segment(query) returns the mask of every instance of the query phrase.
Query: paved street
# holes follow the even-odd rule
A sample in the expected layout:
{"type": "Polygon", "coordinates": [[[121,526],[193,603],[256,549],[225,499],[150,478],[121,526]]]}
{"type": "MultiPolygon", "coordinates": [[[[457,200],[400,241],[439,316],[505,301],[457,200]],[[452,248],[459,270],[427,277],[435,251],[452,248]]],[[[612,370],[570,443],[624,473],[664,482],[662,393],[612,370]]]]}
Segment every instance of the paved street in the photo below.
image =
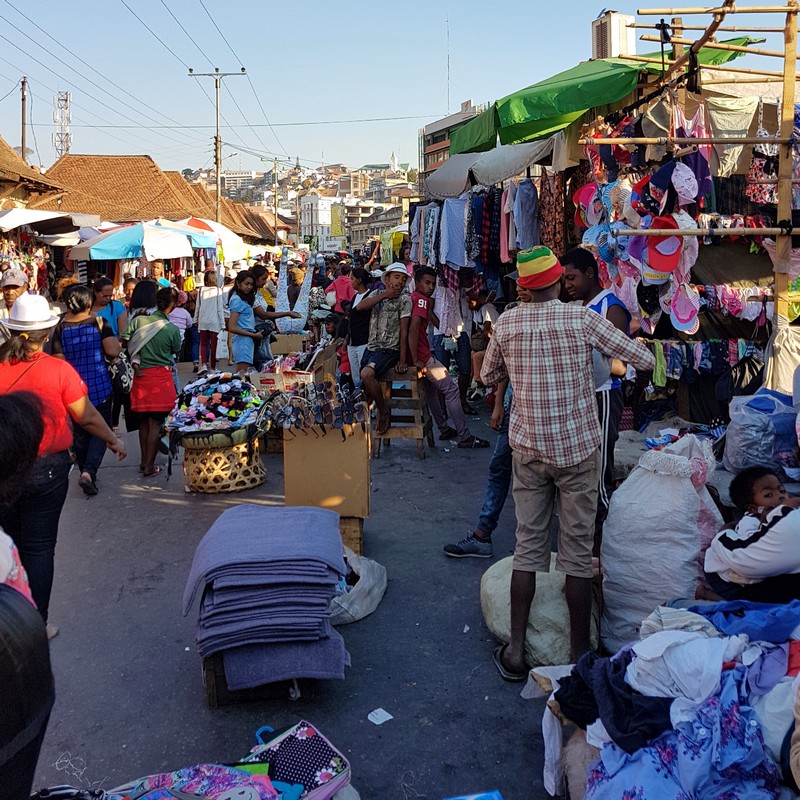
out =
{"type": "MultiPolygon", "coordinates": [[[[541,703],[521,700],[518,687],[501,682],[491,662],[492,642],[483,623],[479,601],[479,580],[490,561],[446,559],[441,545],[460,536],[473,523],[482,495],[490,450],[464,452],[438,447],[425,462],[416,460],[413,444],[399,443],[373,465],[373,513],[366,526],[365,553],[387,566],[390,587],[375,615],[341,629],[354,662],[344,682],[319,683],[316,697],[253,703],[212,710],[206,707],[199,658],[194,645],[195,607],[188,618],[181,617],[181,596],[196,544],[221,510],[240,502],[281,505],[283,498],[282,457],[267,455],[268,480],[263,487],[236,495],[186,495],[180,467],[168,482],[163,475],[148,483],[138,477],[138,446],[129,435],[130,457],[120,465],[107,458],[99,476],[100,495],[86,500],[77,486],[76,474],[62,518],[51,619],[62,631],[51,644],[58,696],[39,764],[36,786],[66,783],[112,787],[136,776],[205,761],[234,762],[248,751],[255,731],[263,724],[278,728],[304,718],[314,722],[351,760],[354,785],[365,800],[433,800],[497,787],[506,800],[528,800],[546,796],[541,783],[541,703]],[[367,720],[367,713],[381,706],[395,717],[378,728],[367,720]]],[[[496,559],[512,552],[513,508],[509,502],[496,538],[496,559]]],[[[471,425],[475,433],[493,438],[485,415],[471,425]]]]}

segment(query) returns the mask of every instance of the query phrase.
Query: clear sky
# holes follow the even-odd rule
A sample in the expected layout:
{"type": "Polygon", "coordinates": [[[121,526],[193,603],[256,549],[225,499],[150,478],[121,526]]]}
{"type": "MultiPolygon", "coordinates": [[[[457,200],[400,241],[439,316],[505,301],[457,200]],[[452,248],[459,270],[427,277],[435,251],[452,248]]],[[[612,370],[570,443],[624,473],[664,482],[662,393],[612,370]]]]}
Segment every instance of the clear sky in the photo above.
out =
{"type": "MultiPolygon", "coordinates": [[[[48,167],[56,157],[51,143],[54,91],[72,91],[72,152],[115,154],[150,153],[164,169],[211,165],[214,115],[212,79],[187,77],[187,66],[198,72],[237,71],[244,65],[250,77],[230,77],[223,82],[222,100],[224,155],[226,168],[264,168],[258,157],[244,151],[300,159],[308,165],[340,162],[356,167],[368,162],[387,162],[393,149],[401,160],[416,164],[418,127],[448,113],[446,19],[449,23],[450,61],[449,112],[457,111],[461,101],[489,102],[590,58],[590,23],[605,6],[593,0],[407,0],[402,3],[348,0],[337,3],[305,0],[73,0],[69,5],[51,0],[0,0],[0,98],[0,133],[13,147],[20,143],[20,96],[15,84],[24,73],[29,78],[34,136],[28,133],[28,147],[38,148],[41,163],[48,167]],[[147,24],[161,41],[145,28],[132,11],[147,24]]],[[[737,16],[738,24],[781,25],[780,15],[737,16]]],[[[643,4],[624,1],[609,7],[630,14],[643,4]]],[[[759,59],[761,68],[780,69],[778,59],[759,59]]],[[[780,49],[780,39],[771,34],[765,47],[780,49]]],[[[638,42],[639,52],[657,50],[657,45],[638,42]]],[[[699,24],[706,17],[692,17],[685,24],[699,24]]]]}

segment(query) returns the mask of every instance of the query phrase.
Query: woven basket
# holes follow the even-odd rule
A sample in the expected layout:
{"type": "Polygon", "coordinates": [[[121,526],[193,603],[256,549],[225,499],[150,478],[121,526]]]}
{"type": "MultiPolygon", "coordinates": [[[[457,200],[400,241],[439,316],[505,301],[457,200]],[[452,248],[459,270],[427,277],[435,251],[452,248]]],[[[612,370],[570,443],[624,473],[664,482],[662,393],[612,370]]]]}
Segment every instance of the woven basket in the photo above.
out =
{"type": "Polygon", "coordinates": [[[186,492],[221,493],[243,491],[263,484],[266,479],[266,471],[261,461],[259,440],[253,442],[252,460],[248,463],[248,446],[246,442],[232,446],[197,448],[193,447],[186,448],[184,452],[183,468],[185,479],[185,488],[186,492]]]}
{"type": "Polygon", "coordinates": [[[185,449],[206,450],[220,448],[225,448],[246,442],[247,436],[247,428],[243,427],[238,429],[231,434],[224,432],[206,432],[186,433],[181,436],[180,443],[185,449]]]}

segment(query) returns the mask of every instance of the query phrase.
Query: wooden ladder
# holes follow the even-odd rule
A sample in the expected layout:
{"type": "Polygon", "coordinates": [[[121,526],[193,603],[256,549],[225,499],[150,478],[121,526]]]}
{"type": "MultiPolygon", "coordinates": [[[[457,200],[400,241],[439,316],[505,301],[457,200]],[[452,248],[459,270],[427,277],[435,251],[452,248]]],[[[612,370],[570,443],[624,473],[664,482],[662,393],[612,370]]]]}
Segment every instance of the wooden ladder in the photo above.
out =
{"type": "Polygon", "coordinates": [[[419,379],[416,369],[412,366],[407,374],[398,374],[393,370],[385,375],[381,380],[383,394],[390,417],[391,426],[383,436],[373,435],[372,458],[379,459],[382,441],[388,447],[393,439],[402,439],[417,440],[417,455],[419,459],[426,459],[425,438],[431,448],[435,446],[431,417],[424,394],[420,392],[419,379]]]}

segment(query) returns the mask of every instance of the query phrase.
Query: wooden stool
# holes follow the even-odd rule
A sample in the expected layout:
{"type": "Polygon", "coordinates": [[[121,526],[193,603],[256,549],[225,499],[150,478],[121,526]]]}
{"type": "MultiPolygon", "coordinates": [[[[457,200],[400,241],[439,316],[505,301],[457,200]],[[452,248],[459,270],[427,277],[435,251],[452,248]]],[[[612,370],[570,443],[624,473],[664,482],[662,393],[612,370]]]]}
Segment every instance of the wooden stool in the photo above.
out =
{"type": "Polygon", "coordinates": [[[390,428],[380,438],[373,434],[372,457],[377,460],[380,456],[381,442],[389,446],[392,439],[415,439],[417,443],[417,456],[421,459],[426,458],[425,445],[425,438],[431,448],[435,445],[431,418],[425,397],[420,391],[417,369],[412,366],[406,374],[399,374],[392,370],[381,379],[382,390],[391,423],[390,428]]]}

